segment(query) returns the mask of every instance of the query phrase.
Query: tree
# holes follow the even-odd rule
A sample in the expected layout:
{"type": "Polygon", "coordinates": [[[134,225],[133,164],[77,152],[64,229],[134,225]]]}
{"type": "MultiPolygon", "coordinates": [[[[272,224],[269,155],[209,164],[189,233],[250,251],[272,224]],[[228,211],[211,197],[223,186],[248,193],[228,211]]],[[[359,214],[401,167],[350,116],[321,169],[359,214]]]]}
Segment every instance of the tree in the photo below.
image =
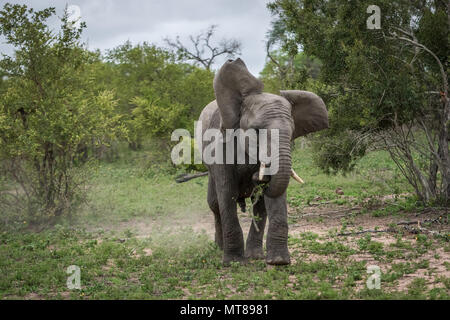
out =
{"type": "Polygon", "coordinates": [[[15,183],[11,186],[17,191],[0,193],[0,206],[19,206],[29,214],[31,220],[42,222],[71,211],[77,204],[84,188],[84,180],[81,174],[86,167],[80,160],[79,147],[93,142],[99,144],[114,138],[122,130],[114,113],[115,104],[113,94],[108,91],[100,90],[94,79],[95,66],[100,63],[96,54],[86,51],[80,41],[81,31],[86,26],[82,23],[79,29],[72,28],[68,22],[67,11],[61,19],[61,31],[57,34],[53,33],[45,23],[55,12],[55,8],[48,8],[41,11],[36,11],[24,5],[5,4],[0,13],[0,33],[15,49],[14,57],[3,55],[0,65],[0,72],[8,76],[3,93],[0,97],[0,161],[2,174],[10,181],[15,183]]]}
{"type": "Polygon", "coordinates": [[[283,24],[278,20],[274,20],[270,29],[267,34],[266,49],[267,61],[263,70],[261,76],[264,81],[266,90],[277,92],[281,89],[298,89],[304,87],[308,78],[317,79],[319,74],[321,65],[319,60],[313,57],[308,56],[302,52],[298,52],[297,46],[293,47],[291,42],[287,41],[291,35],[283,24]]]}
{"type": "Polygon", "coordinates": [[[212,38],[218,25],[211,25],[206,31],[202,32],[195,36],[190,36],[189,38],[193,47],[194,48],[190,49],[180,41],[179,36],[177,36],[175,42],[169,38],[165,38],[164,40],[171,48],[175,49],[178,56],[181,60],[194,61],[194,63],[202,65],[206,70],[210,70],[217,57],[224,55],[230,57],[240,54],[241,47],[241,43],[234,39],[223,39],[216,45],[212,44],[212,38]]]}
{"type": "MultiPolygon", "coordinates": [[[[110,79],[107,85],[110,89],[114,90],[118,99],[118,106],[116,110],[122,117],[122,121],[127,128],[129,133],[127,137],[130,149],[135,150],[142,148],[142,141],[145,135],[142,126],[136,126],[135,115],[136,104],[132,102],[136,97],[142,95],[142,92],[147,90],[160,81],[167,81],[167,65],[174,63],[174,56],[169,52],[154,45],[145,42],[134,46],[131,42],[127,41],[122,45],[107,51],[106,58],[108,66],[104,77],[110,79]]],[[[154,99],[158,99],[155,95],[154,99]]]]}
{"type": "Polygon", "coordinates": [[[284,40],[286,46],[296,49],[300,44],[305,53],[317,57],[323,63],[320,80],[333,88],[334,92],[325,98],[329,109],[331,129],[321,135],[316,148],[319,152],[318,162],[325,169],[351,169],[353,162],[364,154],[368,146],[383,148],[388,151],[400,170],[414,188],[418,197],[425,202],[438,201],[448,203],[450,199],[450,159],[448,155],[448,51],[448,6],[444,1],[406,0],[392,2],[387,0],[376,1],[381,13],[381,29],[368,29],[366,22],[369,16],[366,12],[372,1],[347,1],[277,0],[268,5],[291,36],[284,40]]]}
{"type": "Polygon", "coordinates": [[[298,53],[294,56],[291,56],[283,50],[282,49],[275,51],[267,51],[268,59],[263,69],[260,73],[260,78],[264,83],[264,87],[266,91],[274,93],[279,93],[280,90],[293,90],[306,89],[308,80],[313,81],[317,79],[320,71],[320,61],[317,59],[308,57],[302,52],[298,53]]]}
{"type": "Polygon", "coordinates": [[[111,78],[115,80],[110,85],[117,93],[119,106],[118,111],[122,116],[123,121],[129,132],[128,138],[132,149],[139,149],[146,138],[160,139],[163,149],[169,146],[171,132],[177,128],[186,128],[193,127],[192,121],[197,118],[205,105],[215,98],[211,84],[214,76],[212,72],[186,63],[177,63],[173,54],[165,49],[146,43],[136,45],[126,42],[125,44],[113,49],[108,52],[107,56],[111,69],[111,78]]]}

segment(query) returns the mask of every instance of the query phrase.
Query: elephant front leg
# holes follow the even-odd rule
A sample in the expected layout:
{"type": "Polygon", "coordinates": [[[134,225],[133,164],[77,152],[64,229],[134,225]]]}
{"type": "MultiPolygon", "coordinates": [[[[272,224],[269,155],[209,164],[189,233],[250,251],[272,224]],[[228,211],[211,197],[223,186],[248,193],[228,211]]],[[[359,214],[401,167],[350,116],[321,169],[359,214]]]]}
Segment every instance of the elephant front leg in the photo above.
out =
{"type": "Polygon", "coordinates": [[[230,262],[234,261],[243,262],[246,260],[244,256],[244,241],[243,234],[238,218],[237,213],[236,202],[231,200],[224,203],[220,211],[221,220],[222,226],[223,244],[223,248],[224,252],[223,261],[225,265],[229,265],[230,262]]]}
{"type": "Polygon", "coordinates": [[[219,248],[223,250],[223,237],[222,224],[220,215],[220,211],[217,197],[215,189],[216,187],[213,179],[210,176],[208,184],[208,192],[207,196],[208,204],[210,208],[213,212],[215,221],[215,241],[219,248]]]}
{"type": "Polygon", "coordinates": [[[266,244],[267,248],[267,252],[266,263],[274,265],[285,265],[290,263],[290,257],[287,244],[288,238],[287,208],[286,197],[286,191],[284,194],[276,198],[272,198],[264,195],[265,204],[269,219],[269,225],[266,244]]]}
{"type": "Polygon", "coordinates": [[[250,259],[264,259],[263,244],[263,239],[266,222],[267,216],[266,210],[263,197],[261,197],[256,203],[253,208],[253,213],[255,217],[251,225],[247,239],[246,243],[246,247],[245,256],[250,259]]]}
{"type": "Polygon", "coordinates": [[[229,265],[231,261],[245,262],[246,260],[244,256],[244,242],[243,233],[237,215],[237,186],[233,183],[235,179],[230,179],[230,175],[221,175],[222,179],[216,179],[216,191],[219,207],[223,241],[223,248],[224,252],[223,261],[224,265],[229,265]]]}

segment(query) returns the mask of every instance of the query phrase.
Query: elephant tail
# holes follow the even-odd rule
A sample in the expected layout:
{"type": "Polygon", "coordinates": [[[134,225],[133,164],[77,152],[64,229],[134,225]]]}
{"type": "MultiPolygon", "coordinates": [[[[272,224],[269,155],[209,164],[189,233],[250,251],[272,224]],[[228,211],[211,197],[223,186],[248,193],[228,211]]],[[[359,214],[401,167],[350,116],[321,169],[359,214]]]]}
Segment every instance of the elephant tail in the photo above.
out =
{"type": "Polygon", "coordinates": [[[200,177],[207,176],[208,174],[208,172],[200,172],[202,173],[190,174],[182,174],[176,177],[175,180],[177,183],[181,183],[186,182],[193,179],[200,177]]]}

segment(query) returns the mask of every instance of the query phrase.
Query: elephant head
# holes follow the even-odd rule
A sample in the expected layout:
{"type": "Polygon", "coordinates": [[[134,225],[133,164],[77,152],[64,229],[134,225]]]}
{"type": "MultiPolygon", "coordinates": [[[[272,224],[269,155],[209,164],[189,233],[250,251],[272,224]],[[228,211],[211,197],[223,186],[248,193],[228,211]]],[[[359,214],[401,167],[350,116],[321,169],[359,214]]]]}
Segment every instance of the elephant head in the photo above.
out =
{"type": "Polygon", "coordinates": [[[244,130],[251,129],[279,129],[279,156],[278,160],[279,168],[278,173],[272,176],[265,194],[273,198],[283,195],[287,187],[292,173],[291,162],[291,142],[298,137],[313,132],[328,128],[328,116],[326,107],[321,98],[311,92],[296,90],[281,91],[279,95],[263,93],[263,83],[249,72],[244,62],[240,59],[227,61],[216,74],[214,81],[214,90],[221,117],[221,128],[226,129],[235,129],[240,128],[244,130]]]}

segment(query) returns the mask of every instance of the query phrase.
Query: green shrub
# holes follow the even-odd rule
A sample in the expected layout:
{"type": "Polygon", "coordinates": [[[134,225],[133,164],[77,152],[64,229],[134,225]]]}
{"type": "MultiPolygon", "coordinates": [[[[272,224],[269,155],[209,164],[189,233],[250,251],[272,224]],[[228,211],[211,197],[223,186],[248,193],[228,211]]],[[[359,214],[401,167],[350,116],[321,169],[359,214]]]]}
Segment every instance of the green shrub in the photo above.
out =
{"type": "Polygon", "coordinates": [[[4,176],[13,183],[14,191],[3,193],[0,199],[2,206],[18,206],[26,211],[32,221],[45,221],[70,211],[82,197],[85,178],[88,173],[85,169],[90,163],[80,149],[87,145],[99,146],[111,140],[120,132],[124,133],[123,129],[118,123],[119,118],[113,110],[116,104],[112,92],[99,90],[93,79],[96,64],[100,63],[98,56],[85,50],[79,41],[84,24],[78,29],[73,29],[68,22],[67,13],[61,18],[61,31],[55,35],[44,22],[55,13],[54,7],[35,12],[25,6],[6,4],[0,12],[0,34],[16,49],[14,57],[4,56],[0,63],[0,69],[8,75],[4,93],[0,98],[0,167],[4,176]]]}

